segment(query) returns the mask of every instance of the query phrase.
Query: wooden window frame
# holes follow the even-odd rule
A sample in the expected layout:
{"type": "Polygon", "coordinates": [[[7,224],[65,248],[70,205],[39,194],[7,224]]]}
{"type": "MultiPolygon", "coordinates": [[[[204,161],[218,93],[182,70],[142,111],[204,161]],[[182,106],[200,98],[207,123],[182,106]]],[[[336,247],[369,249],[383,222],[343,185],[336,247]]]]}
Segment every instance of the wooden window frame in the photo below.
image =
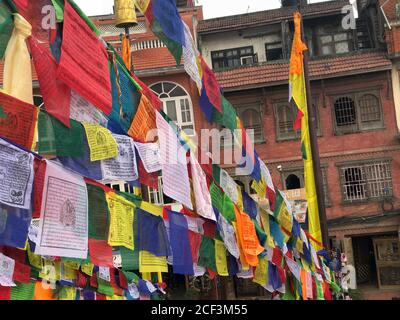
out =
{"type": "MultiPolygon", "coordinates": [[[[244,118],[243,115],[245,112],[251,110],[259,114],[260,119],[261,133],[261,138],[257,140],[255,136],[254,139],[254,144],[261,144],[266,142],[265,134],[264,129],[264,118],[263,105],[260,101],[259,103],[249,104],[243,105],[235,108],[240,119],[242,119],[242,123],[244,118]]],[[[250,128],[244,128],[247,129],[252,129],[250,128]]]]}
{"type": "Polygon", "coordinates": [[[385,129],[383,108],[380,90],[375,88],[368,90],[345,92],[342,94],[335,94],[330,96],[331,100],[331,112],[333,121],[334,135],[340,135],[358,133],[385,129]],[[346,97],[351,98],[354,102],[356,117],[355,124],[346,126],[338,126],[337,121],[336,115],[335,104],[337,100],[346,97]],[[371,95],[377,98],[380,117],[380,119],[376,121],[372,121],[368,124],[362,121],[361,116],[361,109],[360,102],[361,98],[365,97],[367,95],[371,95]]]}
{"type": "Polygon", "coordinates": [[[253,64],[257,62],[257,58],[255,53],[254,52],[254,45],[249,45],[251,46],[247,46],[232,48],[220,50],[211,51],[211,57],[213,70],[217,70],[218,71],[222,70],[235,68],[243,66],[242,65],[242,58],[244,57],[248,57],[252,56],[253,58],[253,64]],[[239,54],[234,56],[232,56],[240,60],[240,66],[228,66],[227,59],[232,57],[228,57],[227,58],[227,53],[235,50],[239,50],[239,54]],[[249,54],[241,54],[240,51],[244,49],[251,49],[251,53],[249,54]],[[216,67],[216,62],[218,61],[222,61],[223,66],[221,67],[216,67]],[[215,57],[213,56],[217,54],[221,54],[224,56],[222,57],[215,57]]]}

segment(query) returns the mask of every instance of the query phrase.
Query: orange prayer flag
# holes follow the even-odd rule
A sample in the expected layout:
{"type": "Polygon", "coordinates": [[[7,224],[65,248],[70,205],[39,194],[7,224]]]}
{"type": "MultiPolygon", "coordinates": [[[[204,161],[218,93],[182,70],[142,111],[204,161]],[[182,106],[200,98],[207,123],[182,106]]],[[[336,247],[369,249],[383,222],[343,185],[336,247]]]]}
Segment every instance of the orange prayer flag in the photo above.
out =
{"type": "Polygon", "coordinates": [[[52,289],[45,286],[41,281],[37,281],[35,286],[34,299],[35,300],[55,300],[55,298],[53,296],[53,291],[52,289]]]}
{"type": "Polygon", "coordinates": [[[301,282],[302,292],[303,300],[308,300],[307,295],[307,274],[305,269],[302,269],[301,272],[300,277],[301,275],[301,282]]]}
{"type": "Polygon", "coordinates": [[[254,224],[248,215],[244,213],[235,206],[235,210],[237,229],[239,241],[243,250],[244,255],[247,262],[250,266],[257,267],[259,262],[258,255],[264,251],[264,248],[261,246],[257,237],[256,230],[254,224]]]}
{"type": "Polygon", "coordinates": [[[155,111],[148,98],[144,95],[142,95],[138,109],[130,128],[127,134],[131,137],[136,141],[143,143],[149,142],[153,142],[155,137],[148,136],[150,130],[156,129],[155,111]]]}

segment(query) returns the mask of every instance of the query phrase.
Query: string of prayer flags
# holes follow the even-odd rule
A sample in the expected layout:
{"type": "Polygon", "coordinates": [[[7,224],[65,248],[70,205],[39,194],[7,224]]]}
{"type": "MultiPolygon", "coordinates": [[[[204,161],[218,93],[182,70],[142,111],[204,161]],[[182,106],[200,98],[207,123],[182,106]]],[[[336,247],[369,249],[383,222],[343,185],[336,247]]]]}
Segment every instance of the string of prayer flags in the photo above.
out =
{"type": "Polygon", "coordinates": [[[82,123],[85,130],[87,139],[89,145],[90,151],[90,160],[95,161],[104,160],[117,157],[118,155],[118,145],[115,139],[112,135],[110,131],[105,128],[98,125],[91,124],[87,123],[82,123]]]}
{"type": "Polygon", "coordinates": [[[0,140],[0,203],[10,206],[23,209],[31,209],[31,199],[34,175],[34,159],[33,155],[27,152],[23,151],[1,139],[0,140]]]}
{"type": "Polygon", "coordinates": [[[172,252],[173,258],[173,272],[177,274],[190,275],[194,275],[193,264],[193,259],[189,236],[188,226],[186,218],[182,214],[168,210],[167,209],[169,221],[170,234],[169,232],[172,252]]]}
{"type": "Polygon", "coordinates": [[[2,115],[0,118],[0,136],[9,140],[29,150],[32,148],[34,141],[34,134],[37,121],[38,109],[34,106],[17,99],[14,97],[0,91],[0,111],[2,115]]]}
{"type": "Polygon", "coordinates": [[[3,91],[8,94],[20,100],[33,105],[32,67],[30,59],[30,55],[27,46],[26,39],[32,34],[32,27],[28,21],[20,14],[16,13],[14,16],[14,28],[10,39],[9,39],[4,58],[3,91]]]}
{"type": "Polygon", "coordinates": [[[134,181],[138,179],[138,169],[137,165],[135,148],[133,140],[129,137],[120,135],[113,134],[112,136],[117,144],[118,149],[118,153],[117,157],[104,160],[101,161],[101,167],[103,176],[102,180],[109,181],[134,181]]]}
{"type": "Polygon", "coordinates": [[[70,109],[71,91],[69,87],[59,80],[57,78],[57,71],[58,65],[48,49],[44,48],[43,44],[39,44],[35,38],[31,37],[29,39],[30,48],[39,82],[40,84],[40,91],[43,98],[46,111],[65,125],[65,126],[70,127],[70,109]]]}
{"type": "Polygon", "coordinates": [[[41,217],[39,227],[38,241],[36,242],[35,254],[86,259],[88,247],[88,201],[86,184],[82,177],[76,175],[66,170],[57,164],[46,160],[46,172],[44,186],[44,191],[41,208],[41,217]]]}
{"type": "Polygon", "coordinates": [[[97,36],[92,31],[87,23],[77,12],[72,6],[70,1],[66,1],[64,8],[64,16],[61,60],[58,69],[58,78],[68,85],[72,89],[78,93],[84,98],[106,114],[110,114],[112,110],[112,101],[110,76],[108,64],[108,54],[103,44],[97,36]]]}
{"type": "Polygon", "coordinates": [[[195,197],[196,209],[197,214],[207,219],[211,220],[216,221],[216,217],[212,206],[212,202],[210,194],[208,188],[206,176],[200,165],[197,160],[196,156],[190,151],[190,156],[191,170],[193,189],[195,197]]]}
{"type": "Polygon", "coordinates": [[[107,192],[106,197],[110,213],[110,227],[108,241],[109,245],[114,246],[123,246],[130,250],[134,250],[134,231],[133,227],[135,210],[135,205],[131,202],[113,192],[107,192]]]}
{"type": "Polygon", "coordinates": [[[181,145],[175,133],[171,127],[161,114],[157,112],[156,115],[156,119],[160,144],[160,154],[162,163],[163,183],[163,190],[164,194],[184,205],[191,210],[193,209],[191,198],[190,185],[187,165],[186,156],[186,150],[181,145]]]}

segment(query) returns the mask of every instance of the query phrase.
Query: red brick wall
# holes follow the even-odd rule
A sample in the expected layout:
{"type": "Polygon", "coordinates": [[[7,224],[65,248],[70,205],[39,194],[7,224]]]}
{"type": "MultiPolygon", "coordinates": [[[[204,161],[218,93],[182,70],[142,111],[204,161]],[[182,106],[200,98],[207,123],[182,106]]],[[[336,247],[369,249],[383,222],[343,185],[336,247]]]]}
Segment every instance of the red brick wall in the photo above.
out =
{"type": "MultiPolygon", "coordinates": [[[[322,136],[318,140],[322,164],[327,165],[327,176],[329,193],[332,205],[327,211],[328,219],[354,214],[363,215],[375,214],[382,211],[379,203],[356,205],[342,205],[342,194],[338,169],[336,163],[362,159],[378,159],[388,157],[393,158],[392,167],[393,185],[395,197],[400,198],[400,168],[399,161],[400,151],[386,151],[385,148],[391,147],[396,149],[398,145],[394,103],[386,72],[327,80],[324,85],[325,91],[325,108],[323,104],[323,88],[320,81],[312,82],[312,96],[318,96],[319,106],[320,125],[322,129],[322,136]],[[332,102],[328,95],[333,94],[341,94],[350,88],[366,90],[379,88],[383,110],[385,128],[380,130],[335,136],[332,115],[332,102]],[[374,152],[381,148],[382,152],[374,152]]],[[[282,181],[281,174],[277,169],[278,164],[284,167],[301,167],[300,140],[281,142],[276,142],[276,130],[273,106],[273,100],[287,99],[288,93],[287,86],[267,88],[263,96],[261,89],[238,93],[226,93],[227,97],[233,104],[238,106],[246,101],[253,100],[264,101],[263,120],[266,143],[255,146],[260,156],[267,164],[271,170],[275,183],[282,189],[282,181]]],[[[400,203],[396,204],[400,208],[400,203]]]]}

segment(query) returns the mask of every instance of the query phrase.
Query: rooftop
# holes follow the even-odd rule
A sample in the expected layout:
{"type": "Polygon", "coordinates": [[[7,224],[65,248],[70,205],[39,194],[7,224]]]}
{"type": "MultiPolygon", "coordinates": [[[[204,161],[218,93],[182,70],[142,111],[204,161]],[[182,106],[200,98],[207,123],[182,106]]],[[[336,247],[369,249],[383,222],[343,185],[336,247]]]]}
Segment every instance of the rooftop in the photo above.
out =
{"type": "MultiPolygon", "coordinates": [[[[386,54],[381,52],[371,52],[357,53],[353,52],[350,54],[314,59],[310,60],[309,67],[311,80],[315,80],[329,78],[387,70],[392,69],[392,64],[386,54]]],[[[266,63],[223,71],[215,73],[221,86],[227,91],[231,91],[241,89],[247,89],[271,85],[278,85],[288,83],[289,65],[288,61],[281,61],[273,63],[266,63]]]]}
{"type": "MultiPolygon", "coordinates": [[[[217,32],[239,28],[245,28],[251,26],[256,26],[274,23],[287,19],[292,19],[294,12],[298,9],[295,7],[287,7],[283,8],[250,13],[210,19],[200,21],[198,27],[198,32],[201,34],[217,32]]],[[[309,4],[302,9],[303,17],[306,18],[321,16],[327,14],[340,13],[343,6],[349,4],[349,0],[337,0],[335,1],[330,1],[319,3],[309,4]]]]}

